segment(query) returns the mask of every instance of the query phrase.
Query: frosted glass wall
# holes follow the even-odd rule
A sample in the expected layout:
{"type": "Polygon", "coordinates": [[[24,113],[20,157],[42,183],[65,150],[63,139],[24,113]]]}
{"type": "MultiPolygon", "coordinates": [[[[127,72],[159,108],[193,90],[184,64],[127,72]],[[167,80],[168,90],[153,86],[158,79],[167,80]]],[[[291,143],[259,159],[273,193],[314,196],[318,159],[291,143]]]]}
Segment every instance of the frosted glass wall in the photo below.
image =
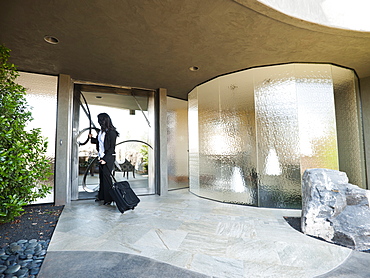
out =
{"type": "Polygon", "coordinates": [[[183,100],[167,97],[167,150],[168,172],[168,189],[170,190],[189,187],[188,160],[188,102],[183,100]]]}
{"type": "Polygon", "coordinates": [[[287,202],[294,203],[299,200],[300,192],[300,187],[296,187],[296,182],[300,175],[300,168],[299,141],[297,98],[294,74],[294,67],[283,66],[278,68],[274,67],[257,69],[252,72],[254,80],[254,91],[256,111],[256,135],[258,143],[258,148],[257,152],[258,158],[258,175],[259,179],[258,196],[258,200],[259,206],[267,207],[272,206],[280,206],[287,202]]]}
{"type": "Polygon", "coordinates": [[[189,93],[188,104],[188,115],[189,145],[189,187],[191,184],[191,191],[196,194],[200,194],[200,183],[199,181],[200,177],[199,172],[200,174],[199,163],[199,131],[198,108],[198,100],[197,87],[191,92],[189,93]],[[190,135],[193,137],[190,139],[190,135]]]}
{"type": "MultiPolygon", "coordinates": [[[[53,165],[54,170],[55,156],[55,146],[56,126],[57,104],[57,87],[58,77],[45,75],[20,72],[16,82],[27,89],[26,94],[27,103],[28,103],[31,109],[33,120],[28,124],[27,128],[31,129],[34,128],[41,128],[41,133],[43,137],[47,139],[48,145],[46,155],[53,165]]],[[[35,203],[49,203],[54,202],[54,175],[52,175],[47,182],[52,188],[51,194],[48,194],[45,198],[37,200],[35,203]]]]}
{"type": "Polygon", "coordinates": [[[284,65],[259,68],[239,72],[214,79],[195,88],[189,95],[189,158],[190,190],[195,194],[220,201],[266,207],[289,208],[299,208],[301,204],[301,176],[307,168],[320,168],[341,169],[339,165],[345,165],[349,175],[363,181],[363,162],[361,148],[361,130],[358,119],[357,93],[355,85],[357,81],[352,71],[340,68],[340,72],[345,71],[344,78],[337,71],[337,67],[329,65],[299,64],[284,65]],[[337,124],[346,126],[351,122],[351,134],[342,144],[337,132],[337,124]],[[352,109],[336,110],[337,100],[333,100],[340,90],[343,94],[341,104],[352,109]],[[352,140],[356,144],[346,144],[346,140],[352,140]],[[344,118],[339,122],[335,122],[338,117],[344,118]],[[336,79],[341,85],[333,84],[336,79]]]}
{"type": "Polygon", "coordinates": [[[347,173],[351,183],[366,189],[365,165],[364,160],[364,150],[361,115],[359,96],[358,84],[354,72],[338,67],[332,67],[334,88],[334,92],[336,112],[336,117],[338,140],[338,150],[340,158],[344,157],[347,159],[339,159],[339,168],[347,173]],[[358,117],[354,117],[357,113],[358,117]],[[350,94],[347,92],[354,92],[350,94]]]}

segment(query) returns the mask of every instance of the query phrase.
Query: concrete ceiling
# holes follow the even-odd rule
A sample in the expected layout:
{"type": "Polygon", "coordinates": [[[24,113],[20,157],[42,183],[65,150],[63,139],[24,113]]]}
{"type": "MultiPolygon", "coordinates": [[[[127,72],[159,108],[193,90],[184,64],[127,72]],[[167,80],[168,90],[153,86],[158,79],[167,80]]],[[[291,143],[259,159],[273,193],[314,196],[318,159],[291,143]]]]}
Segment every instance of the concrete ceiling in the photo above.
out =
{"type": "Polygon", "coordinates": [[[61,73],[70,75],[77,80],[153,89],[162,87],[167,89],[170,96],[187,99],[187,94],[197,85],[217,76],[247,68],[275,64],[297,62],[331,63],[354,69],[360,77],[370,76],[370,34],[320,26],[287,16],[271,9],[255,0],[123,0],[118,1],[96,0],[41,0],[35,1],[14,0],[0,2],[0,43],[11,49],[11,61],[22,71],[56,75],[61,73]],[[54,36],[60,40],[58,45],[47,44],[43,39],[45,35],[54,36]],[[196,66],[200,69],[195,72],[188,70],[192,66],[196,66]]]}

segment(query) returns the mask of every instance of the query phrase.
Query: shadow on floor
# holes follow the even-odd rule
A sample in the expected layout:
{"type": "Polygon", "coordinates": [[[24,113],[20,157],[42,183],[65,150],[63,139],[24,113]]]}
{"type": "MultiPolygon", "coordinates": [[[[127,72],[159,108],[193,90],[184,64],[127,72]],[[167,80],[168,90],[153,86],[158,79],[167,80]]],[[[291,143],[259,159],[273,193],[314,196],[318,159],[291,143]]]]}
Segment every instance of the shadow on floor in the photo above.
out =
{"type": "Polygon", "coordinates": [[[98,277],[104,277],[114,278],[118,277],[133,278],[146,278],[150,277],[173,278],[209,278],[209,276],[194,272],[189,270],[153,260],[145,257],[129,254],[114,252],[70,251],[53,251],[47,253],[43,267],[37,277],[40,278],[48,278],[52,277],[65,278],[98,277]]]}

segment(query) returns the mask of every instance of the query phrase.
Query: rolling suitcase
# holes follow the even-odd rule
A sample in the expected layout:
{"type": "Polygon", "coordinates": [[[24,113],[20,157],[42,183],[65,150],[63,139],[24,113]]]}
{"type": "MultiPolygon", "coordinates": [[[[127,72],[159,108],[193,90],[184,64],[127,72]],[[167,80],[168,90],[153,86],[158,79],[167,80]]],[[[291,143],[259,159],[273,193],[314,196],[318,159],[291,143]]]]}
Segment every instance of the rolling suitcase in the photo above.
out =
{"type": "Polygon", "coordinates": [[[113,178],[114,182],[112,186],[109,190],[109,194],[110,194],[117,207],[121,213],[125,213],[123,212],[127,210],[132,210],[137,206],[140,201],[138,197],[132,189],[127,181],[123,181],[117,182],[117,181],[111,172],[110,175],[113,178]]]}
{"type": "Polygon", "coordinates": [[[115,182],[109,192],[117,207],[121,213],[125,213],[123,212],[127,210],[132,210],[137,206],[140,201],[140,200],[132,189],[127,181],[123,181],[117,182],[114,178],[115,182]]]}

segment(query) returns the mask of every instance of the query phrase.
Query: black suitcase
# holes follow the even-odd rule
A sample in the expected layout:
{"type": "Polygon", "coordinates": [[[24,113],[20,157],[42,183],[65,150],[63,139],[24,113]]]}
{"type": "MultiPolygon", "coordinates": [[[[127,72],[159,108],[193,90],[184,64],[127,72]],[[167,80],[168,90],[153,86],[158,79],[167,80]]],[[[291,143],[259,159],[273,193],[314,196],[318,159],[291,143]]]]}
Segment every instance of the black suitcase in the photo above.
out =
{"type": "Polygon", "coordinates": [[[109,192],[112,198],[120,212],[123,213],[127,210],[132,210],[137,206],[140,201],[140,200],[132,189],[127,181],[121,181],[119,182],[115,182],[109,192]]]}
{"type": "MultiPolygon", "coordinates": [[[[123,212],[127,210],[132,210],[137,206],[140,201],[138,197],[132,189],[127,181],[122,181],[118,182],[112,174],[110,171],[110,176],[113,180],[114,182],[112,186],[109,190],[109,194],[110,194],[117,207],[121,213],[125,213],[123,212]]],[[[106,173],[105,171],[102,172],[106,173]]]]}

